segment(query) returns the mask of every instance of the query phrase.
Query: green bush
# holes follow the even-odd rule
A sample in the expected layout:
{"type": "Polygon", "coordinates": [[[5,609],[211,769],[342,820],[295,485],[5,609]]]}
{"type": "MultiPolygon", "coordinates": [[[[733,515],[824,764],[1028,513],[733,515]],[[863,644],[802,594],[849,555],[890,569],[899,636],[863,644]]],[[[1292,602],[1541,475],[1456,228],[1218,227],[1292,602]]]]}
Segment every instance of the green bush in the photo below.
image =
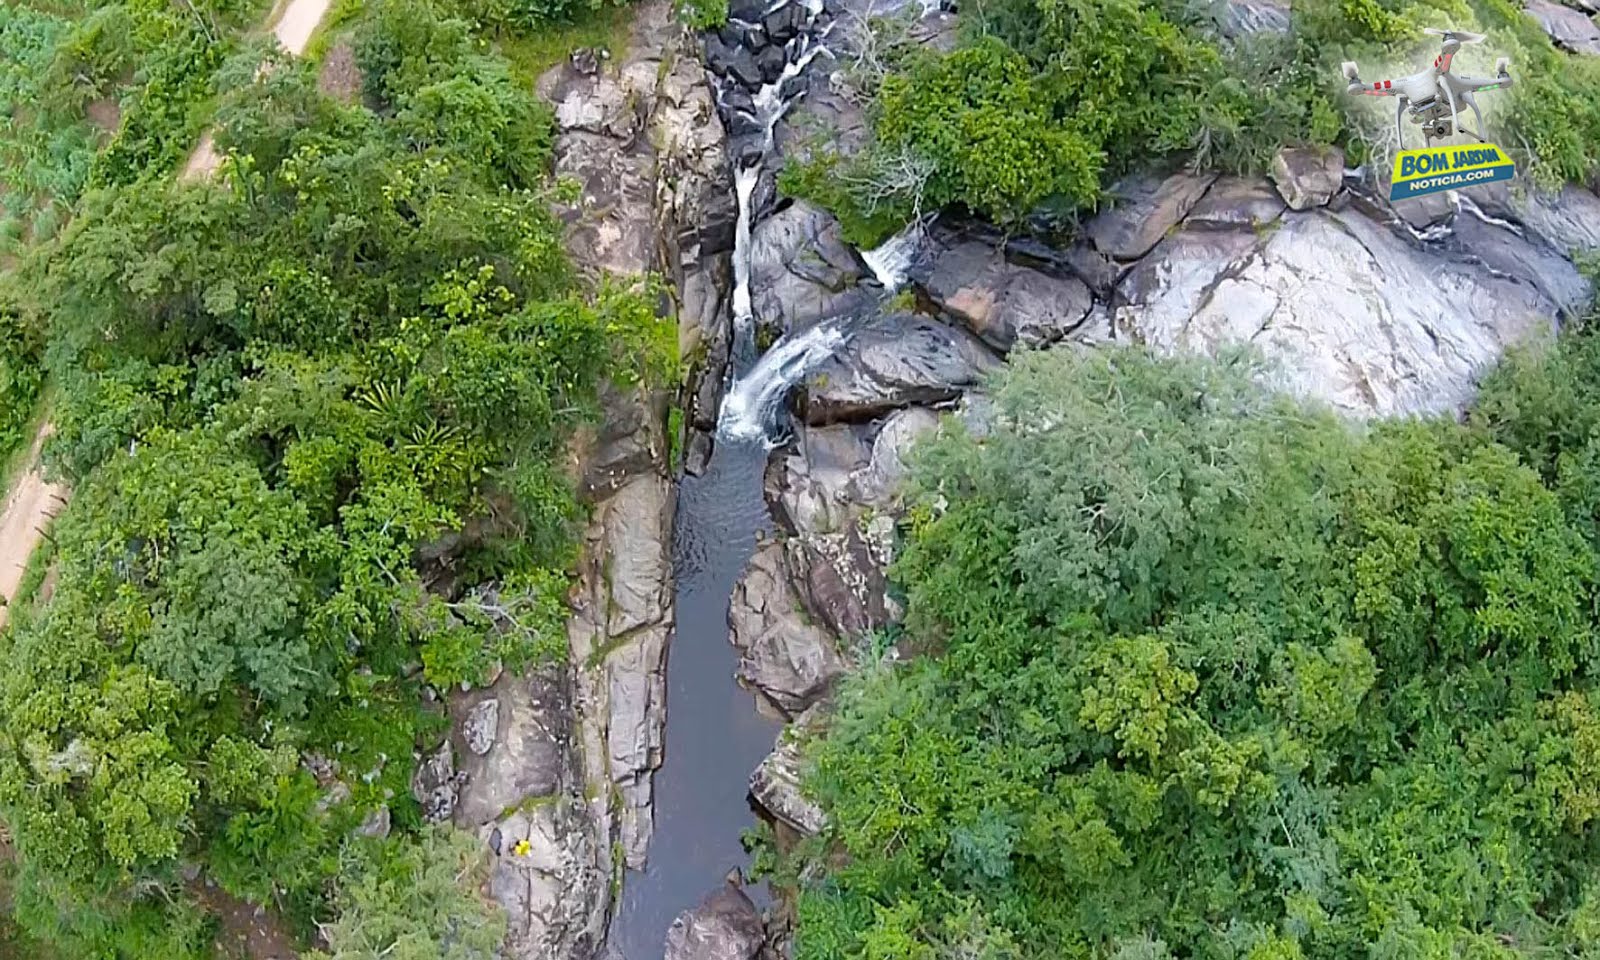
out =
{"type": "Polygon", "coordinates": [[[27,440],[26,428],[32,417],[43,386],[43,358],[38,333],[17,314],[0,303],[0,462],[27,440]]]}
{"type": "Polygon", "coordinates": [[[785,172],[782,188],[834,210],[853,239],[872,244],[893,232],[910,217],[956,203],[1007,226],[1036,211],[1070,215],[1097,205],[1104,184],[1130,170],[1180,155],[1194,167],[1235,173],[1262,172],[1281,146],[1340,144],[1357,163],[1392,150],[1393,102],[1346,96],[1337,66],[1354,59],[1373,68],[1421,61],[1437,49],[1417,28],[1428,25],[1484,30],[1490,45],[1465,51],[1457,60],[1463,72],[1488,72],[1487,50],[1512,56],[1517,82],[1510,92],[1484,101],[1492,131],[1540,187],[1593,178],[1600,165],[1600,61],[1557,51],[1534,20],[1506,0],[1315,0],[1291,5],[1292,31],[1225,39],[1216,25],[1226,11],[1170,0],[998,0],[963,9],[962,39],[953,53],[909,55],[890,21],[881,21],[874,55],[859,65],[855,80],[872,99],[872,142],[859,156],[840,157],[824,142],[785,172]]]}
{"type": "Polygon", "coordinates": [[[472,835],[438,827],[424,832],[416,840],[367,850],[356,849],[339,875],[339,918],[325,929],[330,951],[309,953],[308,960],[489,960],[497,956],[505,930],[504,913],[476,893],[486,878],[482,846],[472,835]]]}

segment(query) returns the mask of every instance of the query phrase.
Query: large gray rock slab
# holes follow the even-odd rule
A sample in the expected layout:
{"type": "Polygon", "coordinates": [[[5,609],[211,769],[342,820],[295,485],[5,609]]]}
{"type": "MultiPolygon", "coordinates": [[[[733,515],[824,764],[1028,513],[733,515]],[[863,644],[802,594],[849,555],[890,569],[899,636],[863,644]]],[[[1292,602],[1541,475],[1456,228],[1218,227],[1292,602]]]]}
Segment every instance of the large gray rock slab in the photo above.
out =
{"type": "Polygon", "coordinates": [[[770,541],[758,548],[733,592],[729,609],[730,639],[742,653],[736,673],[741,681],[759,691],[788,716],[794,716],[827,695],[836,681],[846,672],[846,664],[838,651],[833,637],[813,622],[794,589],[784,544],[770,541]]]}
{"type": "Polygon", "coordinates": [[[1343,152],[1335,148],[1309,148],[1285,147],[1278,152],[1270,168],[1269,175],[1289,208],[1298,211],[1326,205],[1342,185],[1344,164],[1343,152]]]}
{"type": "Polygon", "coordinates": [[[1559,307],[1535,282],[1502,275],[1449,253],[1420,247],[1356,212],[1285,214],[1280,227],[1264,240],[1241,232],[1223,242],[1224,232],[1211,231],[1202,242],[1184,231],[1155,252],[1128,281],[1129,303],[1116,310],[1119,333],[1163,350],[1214,352],[1231,343],[1250,343],[1278,362],[1285,387],[1358,415],[1421,413],[1457,408],[1470,398],[1476,377],[1511,344],[1551,330],[1559,307]]]}
{"type": "Polygon", "coordinates": [[[840,351],[818,366],[807,378],[806,419],[815,424],[875,418],[900,407],[935,404],[957,398],[964,391],[980,384],[999,364],[998,357],[973,334],[926,317],[901,312],[878,315],[858,326],[840,351]]]}
{"type": "Polygon", "coordinates": [[[1007,262],[1000,250],[989,244],[968,240],[936,251],[913,270],[913,277],[934,303],[997,350],[1008,351],[1016,345],[1038,346],[1063,340],[1084,321],[1092,304],[1092,295],[1084,282],[1075,277],[1059,277],[1007,262]]]}
{"type": "Polygon", "coordinates": [[[1213,174],[1196,176],[1185,173],[1179,173],[1163,178],[1142,175],[1129,178],[1113,186],[1111,193],[1115,200],[1111,208],[1096,215],[1085,227],[1085,232],[1097,252],[1116,261],[1135,260],[1147,253],[1175,226],[1184,219],[1217,177],[1213,174]]]}
{"type": "Polygon", "coordinates": [[[821,705],[809,709],[779,734],[772,751],[750,775],[750,793],[754,800],[771,816],[803,836],[817,836],[826,826],[826,815],[818,804],[806,796],[802,788],[803,774],[802,738],[814,733],[822,724],[821,705]]]}
{"type": "Polygon", "coordinates": [[[666,937],[664,960],[754,960],[760,953],[765,940],[765,929],[760,915],[747,895],[735,885],[725,884],[698,905],[675,919],[666,937]]]}
{"type": "Polygon", "coordinates": [[[609,898],[609,880],[600,858],[609,855],[595,838],[594,827],[581,796],[567,793],[539,801],[524,803],[496,823],[483,825],[478,832],[490,854],[489,895],[507,911],[506,957],[584,960],[595,956],[604,934],[603,917],[597,924],[592,906],[609,898]]]}
{"type": "Polygon", "coordinates": [[[1553,194],[1532,191],[1515,204],[1515,214],[1521,222],[1563,253],[1600,250],[1600,195],[1570,182],[1553,194]]]}
{"type": "Polygon", "coordinates": [[[829,214],[805,202],[796,202],[761,221],[752,232],[750,277],[752,306],[758,319],[787,333],[810,326],[822,318],[834,316],[866,301],[855,288],[867,272],[855,251],[841,240],[838,222],[829,214]]]}
{"type": "Polygon", "coordinates": [[[492,686],[451,696],[451,713],[455,721],[454,737],[459,775],[463,780],[454,812],[455,823],[471,830],[495,820],[528,799],[551,797],[559,791],[567,761],[571,713],[562,669],[549,668],[527,675],[504,673],[492,686]]]}
{"type": "Polygon", "coordinates": [[[1535,285],[1561,309],[1577,315],[1589,304],[1590,287],[1565,254],[1525,228],[1484,214],[1474,206],[1468,206],[1452,220],[1451,235],[1444,248],[1457,250],[1497,274],[1525,279],[1535,285]]]}
{"type": "Polygon", "coordinates": [[[1524,8],[1528,14],[1538,21],[1556,44],[1576,54],[1587,55],[1600,55],[1600,28],[1589,13],[1547,0],[1525,0],[1524,8]]]}

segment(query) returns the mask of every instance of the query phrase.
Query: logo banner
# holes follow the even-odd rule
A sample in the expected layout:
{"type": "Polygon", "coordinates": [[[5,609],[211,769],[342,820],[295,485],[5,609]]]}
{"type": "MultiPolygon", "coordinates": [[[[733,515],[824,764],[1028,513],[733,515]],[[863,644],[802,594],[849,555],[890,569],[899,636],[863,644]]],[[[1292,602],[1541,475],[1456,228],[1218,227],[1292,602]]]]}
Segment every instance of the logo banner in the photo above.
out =
{"type": "Polygon", "coordinates": [[[1450,189],[1511,179],[1514,174],[1514,163],[1498,146],[1488,143],[1459,145],[1443,145],[1425,149],[1400,151],[1395,157],[1389,200],[1394,201],[1427,195],[1450,189]]]}

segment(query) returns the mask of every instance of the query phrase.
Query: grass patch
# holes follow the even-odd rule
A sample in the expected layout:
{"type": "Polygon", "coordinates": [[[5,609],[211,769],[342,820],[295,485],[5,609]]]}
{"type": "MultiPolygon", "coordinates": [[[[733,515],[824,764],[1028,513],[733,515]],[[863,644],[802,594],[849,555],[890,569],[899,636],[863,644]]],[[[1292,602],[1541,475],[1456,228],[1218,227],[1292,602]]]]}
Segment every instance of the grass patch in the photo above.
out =
{"type": "Polygon", "coordinates": [[[583,12],[570,22],[542,25],[534,34],[522,36],[503,36],[495,42],[499,51],[510,63],[513,76],[531,86],[548,69],[563,62],[576,50],[586,48],[605,49],[614,59],[623,56],[627,49],[629,28],[635,12],[629,7],[606,5],[596,10],[583,12]]]}
{"type": "Polygon", "coordinates": [[[9,601],[7,626],[13,628],[22,626],[32,621],[39,608],[35,602],[54,562],[57,551],[55,542],[51,534],[56,521],[52,519],[44,529],[44,537],[30,556],[14,597],[9,601]]]}
{"type": "MultiPolygon", "coordinates": [[[[0,452],[0,487],[8,493],[17,478],[27,465],[34,439],[47,417],[53,396],[53,392],[48,386],[35,405],[33,413],[20,432],[18,442],[10,451],[0,452]]],[[[4,494],[0,494],[1,501],[4,494]]]]}
{"type": "Polygon", "coordinates": [[[304,55],[305,60],[320,65],[327,53],[361,15],[365,9],[365,0],[334,0],[308,42],[304,55]]]}

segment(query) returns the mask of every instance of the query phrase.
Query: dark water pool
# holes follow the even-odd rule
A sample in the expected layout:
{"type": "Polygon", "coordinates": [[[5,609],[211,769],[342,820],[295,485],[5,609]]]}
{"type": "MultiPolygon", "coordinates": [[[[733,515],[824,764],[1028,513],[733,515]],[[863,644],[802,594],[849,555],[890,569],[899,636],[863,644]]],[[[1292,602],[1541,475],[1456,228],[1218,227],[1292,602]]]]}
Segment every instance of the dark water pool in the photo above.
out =
{"type": "Polygon", "coordinates": [[[756,822],[747,801],[747,776],[770,750],[781,725],[757,712],[753,696],[733,680],[738,654],[729,641],[727,617],[731,592],[754,550],[758,532],[771,528],[761,485],[768,452],[763,443],[719,440],[704,474],[682,478],[675,521],[676,631],[668,650],[665,761],[655,777],[655,826],[646,870],[627,874],[611,930],[611,942],[625,960],[662,960],[665,936],[673,919],[712,890],[732,868],[746,866],[749,860],[740,843],[741,833],[756,822]]]}

